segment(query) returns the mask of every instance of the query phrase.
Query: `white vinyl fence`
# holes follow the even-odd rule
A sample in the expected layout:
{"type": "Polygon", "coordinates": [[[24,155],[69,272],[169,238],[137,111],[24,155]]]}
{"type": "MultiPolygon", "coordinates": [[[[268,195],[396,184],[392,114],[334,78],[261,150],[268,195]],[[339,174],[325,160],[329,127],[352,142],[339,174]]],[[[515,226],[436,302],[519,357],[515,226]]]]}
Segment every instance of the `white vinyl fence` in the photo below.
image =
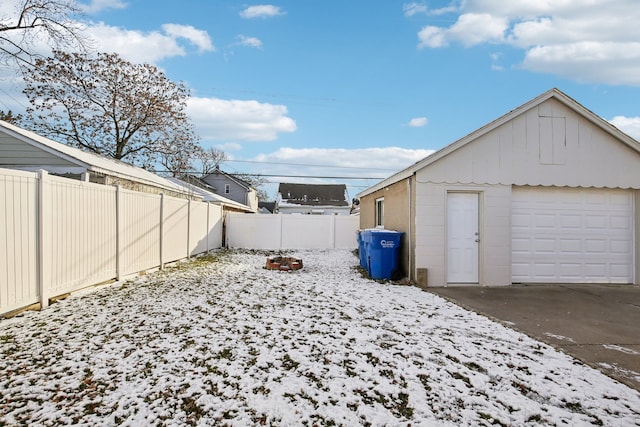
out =
{"type": "Polygon", "coordinates": [[[37,173],[0,169],[0,314],[38,303],[45,308],[50,298],[89,286],[150,269],[162,268],[164,264],[192,256],[222,246],[222,207],[207,203],[131,191],[118,188],[51,176],[44,172],[37,173]]]}
{"type": "Polygon", "coordinates": [[[266,215],[256,215],[228,214],[226,218],[226,246],[233,248],[260,249],[269,250],[292,249],[356,249],[358,245],[356,233],[359,227],[359,217],[342,215],[290,215],[286,214],[266,215]]]}

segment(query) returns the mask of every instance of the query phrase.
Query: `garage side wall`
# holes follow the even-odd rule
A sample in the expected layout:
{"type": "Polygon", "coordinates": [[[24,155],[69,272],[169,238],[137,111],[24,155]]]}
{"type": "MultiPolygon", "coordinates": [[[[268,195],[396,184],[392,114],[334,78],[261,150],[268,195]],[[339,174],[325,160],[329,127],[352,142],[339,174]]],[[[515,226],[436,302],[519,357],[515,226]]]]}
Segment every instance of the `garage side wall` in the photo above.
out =
{"type": "Polygon", "coordinates": [[[480,238],[479,279],[480,285],[511,285],[511,186],[501,185],[489,185],[483,186],[421,183],[416,182],[416,207],[415,267],[418,272],[426,270],[428,287],[446,286],[447,282],[447,197],[452,192],[462,192],[477,193],[479,197],[479,224],[480,238]]]}
{"type": "Polygon", "coordinates": [[[640,190],[636,190],[634,193],[634,240],[635,244],[634,251],[634,259],[635,267],[634,284],[640,284],[640,190]]]}
{"type": "Polygon", "coordinates": [[[390,230],[405,232],[402,242],[401,259],[401,267],[405,276],[410,277],[410,267],[412,263],[410,259],[411,248],[415,240],[413,237],[414,227],[411,226],[411,213],[412,209],[410,201],[411,186],[413,185],[413,177],[392,184],[380,190],[365,196],[360,199],[360,229],[375,228],[375,201],[380,198],[384,198],[384,228],[390,230]]]}

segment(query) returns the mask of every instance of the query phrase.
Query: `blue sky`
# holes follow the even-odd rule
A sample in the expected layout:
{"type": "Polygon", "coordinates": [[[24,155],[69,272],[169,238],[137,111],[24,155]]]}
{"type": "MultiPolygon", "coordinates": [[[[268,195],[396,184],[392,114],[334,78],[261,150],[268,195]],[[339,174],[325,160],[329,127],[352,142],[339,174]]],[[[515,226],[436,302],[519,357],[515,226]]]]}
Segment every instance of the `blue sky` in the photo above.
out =
{"type": "MultiPolygon", "coordinates": [[[[172,80],[185,82],[191,90],[189,112],[206,147],[215,146],[225,151],[231,160],[222,166],[225,171],[283,175],[268,178],[274,182],[348,183],[351,197],[378,180],[348,180],[342,177],[384,178],[456,140],[549,89],[557,87],[634,138],[640,139],[640,10],[636,0],[526,0],[516,1],[490,0],[440,1],[289,0],[273,2],[245,2],[225,0],[186,0],[180,3],[166,0],[95,0],[85,3],[86,32],[96,41],[97,50],[114,51],[131,61],[152,63],[163,69],[172,80]],[[287,175],[340,178],[306,178],[287,175]]],[[[25,104],[17,83],[6,77],[0,81],[0,108],[21,111],[25,104]]],[[[0,6],[4,14],[16,0],[0,6]]],[[[264,188],[274,196],[275,184],[264,188]]],[[[11,77],[10,70],[4,69],[1,74],[11,77]]]]}

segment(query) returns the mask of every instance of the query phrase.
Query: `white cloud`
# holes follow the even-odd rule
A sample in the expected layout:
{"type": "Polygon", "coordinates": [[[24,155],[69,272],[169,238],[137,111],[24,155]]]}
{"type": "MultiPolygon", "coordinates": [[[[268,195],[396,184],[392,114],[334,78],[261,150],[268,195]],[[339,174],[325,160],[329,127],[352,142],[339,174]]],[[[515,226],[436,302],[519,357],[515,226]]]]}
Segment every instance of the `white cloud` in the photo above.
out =
{"type": "Polygon", "coordinates": [[[235,151],[239,151],[242,150],[242,145],[236,142],[226,142],[228,143],[216,144],[215,147],[216,148],[227,153],[235,151]]]}
{"type": "Polygon", "coordinates": [[[187,112],[195,123],[197,131],[204,140],[264,141],[272,141],[278,138],[278,134],[294,132],[297,128],[295,121],[287,116],[287,110],[286,106],[259,102],[251,100],[225,100],[217,98],[207,98],[191,97],[187,105],[187,112]]]}
{"type": "Polygon", "coordinates": [[[253,37],[249,37],[242,35],[237,36],[238,43],[237,41],[238,45],[256,48],[261,49],[263,44],[261,40],[257,38],[253,37]]]}
{"type": "Polygon", "coordinates": [[[282,15],[285,13],[280,7],[272,5],[253,5],[255,6],[250,6],[240,12],[241,17],[246,19],[263,18],[267,18],[282,15]]]}
{"type": "Polygon", "coordinates": [[[423,127],[427,125],[429,120],[425,117],[415,117],[417,118],[413,118],[408,122],[407,126],[412,127],[423,127]]]}
{"type": "Polygon", "coordinates": [[[297,172],[303,175],[308,175],[320,171],[326,175],[363,176],[369,177],[374,176],[385,177],[405,168],[433,153],[433,150],[417,149],[409,149],[397,147],[365,148],[350,149],[346,148],[299,148],[283,147],[272,153],[256,156],[253,160],[260,162],[269,162],[294,164],[280,167],[270,164],[269,169],[276,173],[294,174],[295,164],[306,165],[318,165],[316,171],[309,166],[299,166],[297,172]]]}
{"type": "MultiPolygon", "coordinates": [[[[363,148],[350,149],[344,148],[299,148],[283,147],[274,152],[259,155],[250,160],[257,162],[251,166],[253,173],[263,173],[273,175],[283,175],[268,178],[273,184],[264,186],[265,190],[275,196],[278,182],[313,183],[325,184],[334,183],[346,184],[349,195],[353,197],[362,190],[432,154],[433,150],[416,149],[416,150],[397,147],[363,148]]],[[[247,168],[249,164],[244,164],[242,168],[247,168]]]]}
{"type": "Polygon", "coordinates": [[[418,34],[419,43],[418,46],[420,48],[426,48],[424,47],[435,48],[444,47],[448,45],[446,30],[438,27],[432,26],[429,26],[422,28],[418,34]]]}
{"type": "Polygon", "coordinates": [[[490,14],[482,13],[484,14],[464,14],[459,17],[457,22],[447,30],[447,36],[452,39],[462,42],[465,46],[470,46],[486,42],[492,42],[501,41],[508,26],[508,20],[503,17],[497,17],[490,14]]]}
{"type": "Polygon", "coordinates": [[[418,48],[442,48],[454,43],[470,46],[486,43],[500,44],[522,49],[526,57],[520,66],[533,71],[557,74],[577,81],[640,86],[640,55],[638,47],[640,36],[640,8],[635,0],[590,0],[587,5],[584,0],[522,0],[517,2],[500,0],[468,0],[460,2],[459,9],[450,8],[446,12],[459,14],[453,24],[448,26],[426,26],[418,32],[418,48]]]}
{"type": "Polygon", "coordinates": [[[625,43],[579,42],[570,44],[553,46],[539,46],[529,49],[522,64],[524,68],[534,71],[557,74],[582,82],[598,83],[603,82],[611,84],[640,86],[640,42],[625,43]]]}
{"type": "Polygon", "coordinates": [[[215,48],[207,32],[203,30],[199,30],[192,26],[169,23],[162,25],[162,28],[168,36],[176,39],[181,38],[188,40],[192,44],[198,47],[199,52],[214,51],[215,48]]]}
{"type": "Polygon", "coordinates": [[[99,23],[90,25],[87,30],[95,41],[97,50],[117,53],[127,60],[134,62],[141,62],[156,63],[166,58],[186,55],[186,49],[178,40],[185,39],[191,44],[197,47],[199,52],[215,50],[214,46],[206,32],[202,30],[198,30],[193,27],[173,24],[166,24],[162,26],[163,32],[157,31],[145,32],[110,26],[103,23],[99,23]]]}
{"type": "Polygon", "coordinates": [[[127,3],[121,0],[92,0],[88,3],[80,4],[79,5],[82,11],[87,14],[94,14],[104,10],[115,9],[123,9],[127,7],[127,3]]]}
{"type": "Polygon", "coordinates": [[[423,3],[411,2],[413,3],[409,3],[403,4],[403,7],[404,15],[408,17],[421,13],[425,13],[426,14],[428,9],[427,5],[423,3]]]}
{"type": "Polygon", "coordinates": [[[640,117],[633,117],[617,116],[610,120],[610,123],[630,136],[639,141],[640,141],[640,117]]]}

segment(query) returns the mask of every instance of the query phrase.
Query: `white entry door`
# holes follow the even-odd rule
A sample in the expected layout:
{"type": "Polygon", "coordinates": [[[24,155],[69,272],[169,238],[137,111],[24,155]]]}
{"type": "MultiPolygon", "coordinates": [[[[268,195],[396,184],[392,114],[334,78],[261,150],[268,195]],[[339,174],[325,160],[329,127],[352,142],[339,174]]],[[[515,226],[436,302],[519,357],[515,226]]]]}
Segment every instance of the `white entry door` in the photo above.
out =
{"type": "Polygon", "coordinates": [[[449,193],[447,199],[447,231],[447,283],[467,283],[474,284],[479,282],[479,232],[478,193],[449,193]]]}

